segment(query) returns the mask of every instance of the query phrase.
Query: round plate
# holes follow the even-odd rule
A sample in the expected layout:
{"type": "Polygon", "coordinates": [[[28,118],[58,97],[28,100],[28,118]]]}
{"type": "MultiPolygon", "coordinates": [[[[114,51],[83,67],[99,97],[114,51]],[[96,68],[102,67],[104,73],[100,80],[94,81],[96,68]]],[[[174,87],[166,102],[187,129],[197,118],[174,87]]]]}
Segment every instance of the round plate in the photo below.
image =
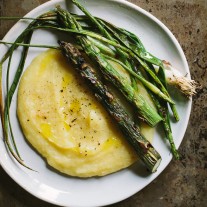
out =
{"type": "MultiPolygon", "coordinates": [[[[8,153],[2,139],[0,139],[0,162],[5,171],[21,186],[26,190],[35,196],[48,202],[62,206],[76,206],[83,207],[102,206],[114,203],[120,201],[129,197],[141,190],[158,176],[168,165],[172,158],[168,145],[162,133],[158,130],[155,135],[153,144],[160,153],[163,159],[156,173],[148,174],[145,168],[141,163],[137,163],[131,167],[110,175],[98,178],[97,177],[85,179],[71,177],[60,174],[49,167],[46,163],[26,141],[20,129],[16,115],[16,92],[11,107],[11,113],[13,128],[19,150],[26,164],[39,172],[35,172],[26,169],[15,162],[8,153]]],[[[179,68],[183,74],[189,74],[189,70],[186,59],[182,50],[176,39],[168,29],[160,21],[150,14],[142,9],[128,2],[121,0],[91,0],[83,1],[79,1],[94,15],[107,20],[118,26],[126,29],[138,35],[144,44],[148,51],[161,59],[168,60],[174,67],[179,68]]],[[[172,123],[172,129],[176,146],[179,147],[185,132],[189,118],[191,107],[191,102],[176,94],[175,99],[181,120],[177,123],[172,123]]],[[[64,0],[52,0],[38,7],[29,13],[26,17],[35,17],[55,7],[55,5],[59,4],[73,12],[80,13],[78,9],[68,1],[67,6],[64,0]]],[[[32,39],[32,43],[53,45],[57,45],[57,40],[57,34],[52,31],[46,31],[40,30],[35,32],[32,39]]],[[[23,29],[28,25],[28,21],[22,20],[17,23],[8,33],[3,40],[12,42],[23,29]]],[[[31,48],[25,65],[28,66],[33,58],[45,49],[31,48]]],[[[19,60],[21,49],[18,49],[13,55],[11,71],[11,81],[13,76],[12,70],[14,70],[19,60]]],[[[5,54],[7,47],[2,45],[0,47],[1,54],[5,54]]],[[[58,37],[66,40],[65,34],[58,37]]],[[[4,63],[3,71],[5,72],[7,65],[4,63]]]]}

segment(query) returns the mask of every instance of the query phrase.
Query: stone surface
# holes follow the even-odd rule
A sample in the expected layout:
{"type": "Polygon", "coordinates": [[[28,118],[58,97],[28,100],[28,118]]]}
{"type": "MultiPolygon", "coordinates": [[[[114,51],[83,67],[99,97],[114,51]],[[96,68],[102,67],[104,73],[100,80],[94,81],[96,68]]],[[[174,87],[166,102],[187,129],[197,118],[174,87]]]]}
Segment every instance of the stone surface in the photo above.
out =
{"type": "MultiPolygon", "coordinates": [[[[202,85],[202,87],[194,98],[192,111],[189,124],[183,141],[179,149],[181,156],[181,161],[172,161],[168,167],[164,170],[162,174],[149,185],[133,196],[119,203],[111,205],[111,207],[184,207],[202,207],[206,206],[207,200],[207,113],[207,24],[207,0],[173,0],[169,1],[163,0],[129,0],[133,3],[150,12],[163,22],[173,33],[181,44],[187,58],[190,68],[192,77],[202,85]]],[[[14,182],[4,171],[0,166],[0,207],[55,207],[55,206],[42,201],[34,197],[25,191],[14,182]]],[[[47,1],[45,0],[0,0],[0,16],[22,16],[35,7],[47,1]]],[[[4,36],[8,30],[14,23],[14,21],[0,21],[0,39],[4,36]]]]}

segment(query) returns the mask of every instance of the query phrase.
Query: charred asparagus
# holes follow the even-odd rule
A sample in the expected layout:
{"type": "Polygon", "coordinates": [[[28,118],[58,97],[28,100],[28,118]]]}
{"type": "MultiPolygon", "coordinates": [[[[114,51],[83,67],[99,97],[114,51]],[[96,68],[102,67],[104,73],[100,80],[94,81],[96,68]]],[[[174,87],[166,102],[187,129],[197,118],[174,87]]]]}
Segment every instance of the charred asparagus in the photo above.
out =
{"type": "Polygon", "coordinates": [[[140,133],[138,129],[123,108],[116,99],[106,86],[100,81],[95,72],[93,68],[87,64],[81,54],[72,44],[64,42],[59,42],[63,55],[66,57],[68,61],[73,62],[77,71],[90,87],[96,97],[101,103],[116,122],[128,141],[134,148],[136,152],[140,158],[151,172],[155,172],[161,161],[161,157],[159,154],[145,137],[140,133]]]}

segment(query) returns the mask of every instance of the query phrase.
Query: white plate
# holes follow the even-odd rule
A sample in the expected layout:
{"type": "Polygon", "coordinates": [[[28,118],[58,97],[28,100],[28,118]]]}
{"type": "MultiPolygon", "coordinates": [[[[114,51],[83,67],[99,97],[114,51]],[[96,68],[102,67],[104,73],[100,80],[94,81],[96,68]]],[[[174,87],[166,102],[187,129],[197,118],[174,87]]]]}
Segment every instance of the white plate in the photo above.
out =
{"type": "MultiPolygon", "coordinates": [[[[158,132],[156,133],[153,144],[160,153],[163,159],[156,173],[152,174],[147,174],[145,169],[141,164],[137,164],[132,167],[110,175],[100,178],[81,179],[64,176],[50,169],[45,162],[28,144],[25,140],[19,126],[15,111],[16,111],[16,93],[11,105],[11,115],[17,144],[21,154],[27,164],[38,172],[33,172],[20,166],[9,156],[2,139],[0,139],[0,161],[1,165],[9,175],[21,186],[26,190],[35,196],[51,203],[63,206],[85,206],[83,207],[101,206],[111,204],[127,198],[139,191],[156,178],[166,167],[169,163],[172,157],[169,150],[168,146],[158,132]]],[[[189,69],[183,51],[175,38],[169,30],[160,21],[144,10],[128,2],[121,0],[91,0],[83,1],[79,1],[94,15],[105,19],[138,35],[142,40],[148,51],[162,59],[170,61],[175,67],[180,69],[183,74],[189,73],[189,69]]],[[[191,107],[191,101],[187,101],[180,97],[176,99],[178,111],[181,118],[180,122],[172,124],[172,129],[176,146],[179,146],[183,138],[189,118],[191,107]]],[[[56,44],[57,38],[52,32],[46,31],[37,31],[33,37],[32,42],[42,44],[56,44]]],[[[36,17],[42,13],[51,9],[57,4],[61,4],[61,6],[66,7],[64,0],[52,0],[36,8],[27,15],[29,17],[36,17]]],[[[21,21],[16,24],[8,33],[4,39],[6,41],[14,41],[17,36],[27,26],[27,21],[21,21]]],[[[31,49],[26,63],[26,67],[36,55],[44,50],[42,49],[31,49]]],[[[14,70],[20,54],[20,49],[15,54],[12,63],[12,70],[14,70]]],[[[69,3],[70,10],[74,12],[79,12],[76,8],[69,3]]],[[[1,55],[5,52],[7,47],[0,45],[1,55]]],[[[6,63],[3,68],[6,69],[6,63]]]]}

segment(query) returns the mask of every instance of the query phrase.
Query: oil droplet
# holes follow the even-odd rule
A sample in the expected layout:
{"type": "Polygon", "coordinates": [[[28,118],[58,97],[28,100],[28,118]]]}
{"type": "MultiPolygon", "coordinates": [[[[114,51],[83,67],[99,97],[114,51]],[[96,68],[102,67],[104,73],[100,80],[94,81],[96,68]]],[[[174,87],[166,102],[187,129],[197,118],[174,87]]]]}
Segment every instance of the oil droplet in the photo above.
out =
{"type": "Polygon", "coordinates": [[[47,138],[51,137],[52,135],[51,125],[48,123],[42,123],[41,126],[40,125],[42,135],[47,138]]]}

